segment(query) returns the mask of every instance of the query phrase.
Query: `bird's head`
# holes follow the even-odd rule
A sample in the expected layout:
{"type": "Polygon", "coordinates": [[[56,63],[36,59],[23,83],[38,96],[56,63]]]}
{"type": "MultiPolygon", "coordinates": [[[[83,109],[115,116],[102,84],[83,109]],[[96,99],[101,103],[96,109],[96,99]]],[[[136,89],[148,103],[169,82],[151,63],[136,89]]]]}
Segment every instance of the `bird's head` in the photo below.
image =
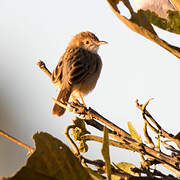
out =
{"type": "Polygon", "coordinates": [[[100,45],[104,44],[108,44],[107,43],[106,41],[100,41],[93,33],[86,31],[87,32],[82,32],[74,36],[70,42],[68,46],[69,47],[80,47],[89,51],[94,52],[92,53],[97,53],[98,50],[100,45]]]}

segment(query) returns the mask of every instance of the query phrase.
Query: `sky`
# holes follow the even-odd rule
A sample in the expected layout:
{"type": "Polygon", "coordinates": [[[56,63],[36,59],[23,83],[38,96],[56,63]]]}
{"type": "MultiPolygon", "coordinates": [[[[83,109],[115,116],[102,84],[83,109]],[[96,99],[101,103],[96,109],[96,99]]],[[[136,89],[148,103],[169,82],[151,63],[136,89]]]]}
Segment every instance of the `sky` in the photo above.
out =
{"type": "MultiPolygon", "coordinates": [[[[148,109],[162,127],[173,134],[177,134],[179,130],[179,118],[180,86],[179,82],[180,72],[180,62],[178,58],[156,44],[132,31],[117,18],[113,13],[105,0],[98,1],[94,0],[89,1],[79,0],[74,1],[44,0],[35,1],[21,0],[12,1],[8,0],[0,0],[0,84],[0,128],[18,139],[31,146],[35,146],[32,137],[34,133],[42,131],[47,132],[63,141],[70,147],[69,143],[64,136],[64,131],[66,127],[72,123],[72,119],[75,115],[67,111],[62,117],[52,116],[51,111],[53,106],[52,97],[56,97],[58,93],[49,79],[36,65],[37,61],[41,60],[45,62],[50,71],[54,69],[59,59],[63,53],[68,43],[75,34],[87,30],[93,32],[101,40],[107,41],[109,43],[99,48],[99,53],[103,62],[102,72],[96,87],[91,93],[84,98],[87,105],[93,108],[108,119],[128,132],[127,124],[130,120],[143,138],[143,120],[140,112],[136,107],[135,100],[138,99],[140,103],[145,103],[150,97],[155,99],[148,104],[148,109]]],[[[24,165],[27,159],[27,150],[0,136],[0,176],[11,176],[24,165]]],[[[138,165],[139,159],[138,154],[131,152],[115,148],[111,148],[111,161],[116,163],[124,161],[133,163],[138,165]]],[[[155,28],[161,38],[176,46],[180,46],[180,40],[179,35],[172,34],[159,29],[155,28]]],[[[102,144],[89,142],[89,151],[85,156],[91,159],[103,158],[100,153],[102,144]]],[[[92,128],[87,127],[89,131],[96,135],[103,135],[92,128]]],[[[122,13],[128,17],[127,9],[120,6],[122,13]]]]}

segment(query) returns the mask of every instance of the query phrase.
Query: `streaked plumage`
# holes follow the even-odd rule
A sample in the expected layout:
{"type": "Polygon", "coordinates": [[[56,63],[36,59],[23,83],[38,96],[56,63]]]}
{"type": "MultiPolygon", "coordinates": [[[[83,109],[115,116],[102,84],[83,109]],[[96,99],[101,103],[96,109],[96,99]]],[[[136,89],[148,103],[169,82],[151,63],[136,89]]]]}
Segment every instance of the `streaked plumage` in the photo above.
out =
{"type": "MultiPolygon", "coordinates": [[[[70,99],[74,101],[80,97],[82,97],[87,94],[92,90],[93,90],[96,84],[100,74],[102,66],[102,62],[100,57],[97,52],[99,45],[107,43],[104,41],[99,41],[97,37],[93,33],[87,32],[82,32],[73,37],[64,53],[55,69],[52,74],[52,81],[56,87],[60,88],[60,92],[56,100],[66,102],[70,99]]],[[[64,113],[65,109],[55,104],[53,108],[52,113],[60,116],[64,113]]]]}

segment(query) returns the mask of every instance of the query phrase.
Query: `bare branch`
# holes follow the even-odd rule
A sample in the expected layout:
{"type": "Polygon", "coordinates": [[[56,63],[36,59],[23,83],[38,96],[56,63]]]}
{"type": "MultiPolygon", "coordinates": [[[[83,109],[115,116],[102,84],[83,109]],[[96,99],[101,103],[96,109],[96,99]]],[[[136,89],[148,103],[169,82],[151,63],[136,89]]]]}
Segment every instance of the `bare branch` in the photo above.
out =
{"type": "Polygon", "coordinates": [[[34,148],[31,147],[21,141],[16,138],[15,138],[12,136],[11,136],[5,132],[1,130],[0,131],[0,135],[1,135],[5,137],[11,141],[19,145],[20,146],[21,146],[28,150],[30,153],[31,155],[34,151],[34,148]]]}

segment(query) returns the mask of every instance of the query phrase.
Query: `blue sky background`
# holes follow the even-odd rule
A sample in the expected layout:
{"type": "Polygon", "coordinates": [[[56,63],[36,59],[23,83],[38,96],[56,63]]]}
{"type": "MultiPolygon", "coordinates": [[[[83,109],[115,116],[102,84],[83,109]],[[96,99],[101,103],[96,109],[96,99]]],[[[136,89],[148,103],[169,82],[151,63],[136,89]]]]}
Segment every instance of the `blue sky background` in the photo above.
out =
{"type": "MultiPolygon", "coordinates": [[[[65,138],[64,133],[65,127],[70,124],[73,114],[68,112],[61,118],[52,115],[51,112],[53,104],[51,97],[56,97],[57,93],[55,88],[50,82],[47,76],[36,67],[36,62],[40,59],[44,61],[49,69],[53,70],[71,38],[77,33],[88,30],[93,32],[102,40],[109,42],[109,44],[101,47],[99,53],[102,58],[103,64],[103,68],[100,78],[94,91],[84,98],[86,104],[96,110],[101,114],[122,128],[128,131],[127,122],[131,121],[136,128],[142,135],[143,121],[140,111],[136,108],[135,100],[139,99],[140,103],[144,103],[151,97],[155,98],[148,107],[148,109],[163,128],[172,133],[177,134],[179,130],[179,117],[180,87],[179,83],[180,71],[180,60],[161,47],[136,33],[132,31],[117,18],[113,13],[105,0],[101,1],[93,0],[89,1],[79,0],[74,1],[44,0],[35,1],[21,0],[12,1],[8,0],[0,0],[0,66],[1,70],[0,81],[0,125],[1,129],[28,144],[34,146],[32,138],[33,134],[40,131],[45,131],[60,139],[64,142],[70,145],[65,138]]],[[[24,165],[27,158],[27,151],[21,147],[0,136],[0,176],[10,176],[21,167],[24,165]]],[[[111,159],[114,163],[123,161],[135,163],[137,166],[139,158],[138,154],[115,148],[111,148],[111,159]]],[[[171,33],[165,32],[156,28],[160,37],[177,46],[180,45],[180,37],[171,33]]],[[[102,157],[100,153],[101,144],[89,142],[89,152],[84,156],[94,159],[102,157]]],[[[127,10],[122,7],[122,13],[128,16],[127,10]]],[[[88,127],[91,132],[96,134],[96,130],[88,127]]]]}

